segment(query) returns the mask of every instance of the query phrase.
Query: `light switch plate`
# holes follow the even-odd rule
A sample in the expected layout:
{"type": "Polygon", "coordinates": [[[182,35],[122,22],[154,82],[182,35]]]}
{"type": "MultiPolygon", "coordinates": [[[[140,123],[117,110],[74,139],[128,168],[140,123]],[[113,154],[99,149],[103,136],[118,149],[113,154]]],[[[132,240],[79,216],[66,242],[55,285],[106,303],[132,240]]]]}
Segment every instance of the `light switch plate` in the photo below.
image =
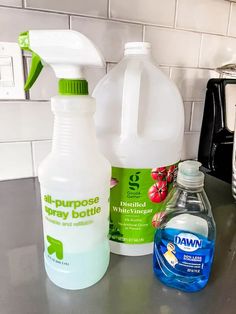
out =
{"type": "Polygon", "coordinates": [[[17,43],[4,42],[0,42],[0,99],[12,99],[14,100],[25,99],[24,83],[24,79],[23,64],[21,51],[17,43]]]}

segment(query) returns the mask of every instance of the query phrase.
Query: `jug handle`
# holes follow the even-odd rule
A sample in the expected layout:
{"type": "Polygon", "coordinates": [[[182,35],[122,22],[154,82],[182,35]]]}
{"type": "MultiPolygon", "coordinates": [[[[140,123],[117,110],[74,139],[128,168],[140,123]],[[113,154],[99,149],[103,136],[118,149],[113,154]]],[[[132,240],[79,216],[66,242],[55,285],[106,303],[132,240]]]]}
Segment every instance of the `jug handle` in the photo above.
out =
{"type": "Polygon", "coordinates": [[[123,140],[129,137],[137,137],[138,127],[139,105],[140,92],[141,76],[142,71],[140,62],[136,60],[131,60],[128,64],[124,74],[123,94],[122,99],[122,103],[121,126],[121,139],[123,140]]]}

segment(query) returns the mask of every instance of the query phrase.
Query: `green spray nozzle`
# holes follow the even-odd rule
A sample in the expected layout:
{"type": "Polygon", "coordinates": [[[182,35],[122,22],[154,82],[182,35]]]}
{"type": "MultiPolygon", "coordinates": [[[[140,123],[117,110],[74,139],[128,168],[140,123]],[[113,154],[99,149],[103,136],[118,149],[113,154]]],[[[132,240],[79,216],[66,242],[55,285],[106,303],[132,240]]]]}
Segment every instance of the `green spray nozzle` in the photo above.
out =
{"type": "Polygon", "coordinates": [[[32,52],[32,61],[29,75],[25,84],[24,89],[27,91],[31,88],[38,77],[43,67],[43,65],[41,59],[35,52],[30,49],[29,32],[24,32],[20,34],[18,41],[21,48],[23,50],[32,52]]]}

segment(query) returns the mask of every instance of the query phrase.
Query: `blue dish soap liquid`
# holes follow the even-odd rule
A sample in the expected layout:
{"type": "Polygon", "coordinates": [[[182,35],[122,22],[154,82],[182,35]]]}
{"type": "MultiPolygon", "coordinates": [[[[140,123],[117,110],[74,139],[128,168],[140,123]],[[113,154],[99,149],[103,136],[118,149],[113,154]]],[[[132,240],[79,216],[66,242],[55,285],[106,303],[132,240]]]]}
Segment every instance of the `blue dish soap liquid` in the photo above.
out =
{"type": "Polygon", "coordinates": [[[156,232],[154,243],[153,266],[155,275],[165,284],[171,287],[188,292],[195,292],[205,287],[208,281],[211,269],[214,253],[216,229],[214,219],[211,211],[211,207],[203,188],[204,182],[204,174],[199,169],[201,164],[196,161],[186,161],[179,164],[179,169],[177,177],[177,185],[172,191],[166,202],[166,208],[159,227],[156,232]]]}

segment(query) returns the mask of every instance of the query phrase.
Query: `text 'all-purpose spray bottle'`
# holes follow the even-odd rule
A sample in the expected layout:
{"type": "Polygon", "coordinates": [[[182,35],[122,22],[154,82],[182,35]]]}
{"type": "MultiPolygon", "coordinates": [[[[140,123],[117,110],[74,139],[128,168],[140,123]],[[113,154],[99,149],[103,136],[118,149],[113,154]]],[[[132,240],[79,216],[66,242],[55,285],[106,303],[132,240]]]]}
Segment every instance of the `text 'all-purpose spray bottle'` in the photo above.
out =
{"type": "Polygon", "coordinates": [[[102,278],[107,269],[109,262],[108,224],[109,210],[110,166],[108,162],[99,152],[96,145],[95,127],[93,121],[93,115],[95,111],[95,100],[88,95],[88,85],[82,74],[81,67],[86,65],[103,66],[103,60],[97,49],[90,40],[80,33],[69,30],[34,30],[20,34],[19,41],[21,48],[32,52],[32,59],[31,70],[25,87],[27,91],[36,80],[44,64],[50,65],[59,79],[59,96],[52,97],[51,102],[52,110],[55,116],[52,150],[39,167],[39,178],[41,190],[42,207],[45,249],[44,256],[46,272],[51,280],[58,286],[68,289],[81,289],[92,285],[102,278]]]}
{"type": "Polygon", "coordinates": [[[97,110],[95,116],[95,122],[100,148],[104,155],[112,163],[112,184],[110,200],[110,246],[113,253],[132,256],[150,254],[153,250],[153,243],[156,220],[162,208],[162,204],[172,186],[177,164],[180,160],[184,130],[184,111],[181,97],[175,85],[155,64],[151,56],[151,45],[146,42],[132,42],[125,45],[124,58],[115,66],[108,73],[98,84],[93,93],[97,103],[97,110]]]}

